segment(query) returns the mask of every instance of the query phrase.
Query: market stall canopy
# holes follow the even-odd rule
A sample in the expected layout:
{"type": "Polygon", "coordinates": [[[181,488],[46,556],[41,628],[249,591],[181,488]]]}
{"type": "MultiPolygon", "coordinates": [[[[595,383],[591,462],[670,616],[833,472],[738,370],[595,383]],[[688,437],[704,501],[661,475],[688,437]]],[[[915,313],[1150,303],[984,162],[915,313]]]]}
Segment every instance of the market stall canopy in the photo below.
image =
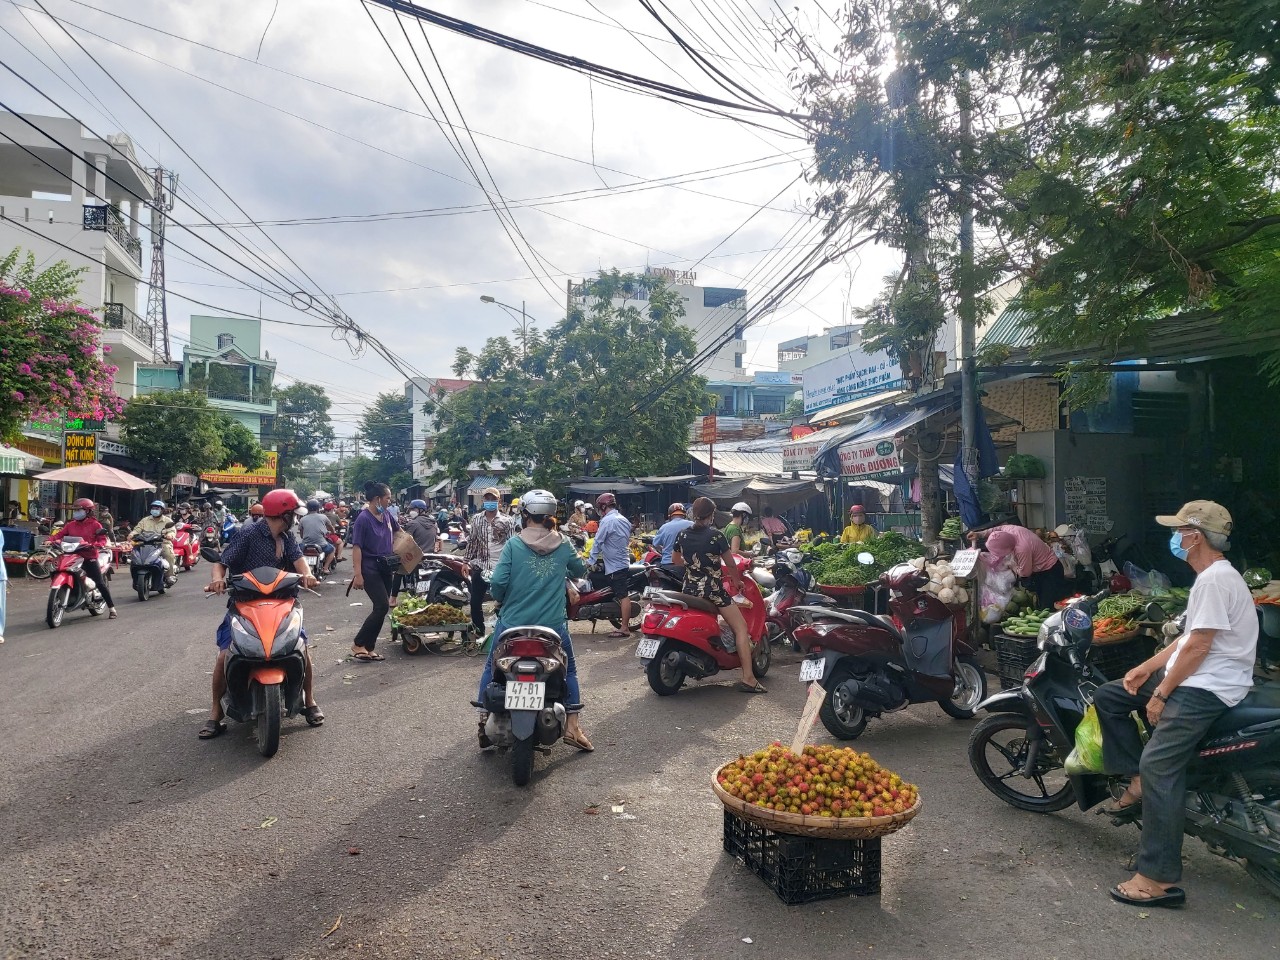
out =
{"type": "Polygon", "coordinates": [[[787,445],[783,452],[783,465],[790,470],[815,470],[823,476],[858,477],[892,476],[901,473],[900,447],[894,439],[909,428],[931,416],[954,407],[959,400],[951,391],[941,391],[918,398],[909,405],[882,408],[851,425],[834,427],[807,435],[787,445]]]}
{"type": "Polygon", "coordinates": [[[41,457],[26,452],[14,447],[0,444],[0,475],[9,475],[24,476],[28,470],[39,470],[45,465],[41,457]]]}
{"type": "Polygon", "coordinates": [[[645,484],[656,485],[677,484],[688,483],[698,479],[703,475],[699,474],[682,474],[684,475],[664,476],[655,476],[639,477],[635,478],[636,482],[645,484]]]}
{"type": "Polygon", "coordinates": [[[498,489],[500,493],[509,493],[511,488],[507,485],[496,476],[477,476],[472,480],[467,489],[468,493],[480,494],[485,488],[492,487],[498,489]]]}
{"type": "Polygon", "coordinates": [[[99,463],[54,470],[39,474],[37,478],[41,480],[98,486],[135,491],[142,490],[154,491],[156,487],[146,481],[124,471],[99,463]]]}
{"type": "Polygon", "coordinates": [[[655,487],[626,478],[586,480],[572,482],[567,485],[568,492],[584,496],[596,496],[606,493],[612,493],[616,495],[637,494],[644,494],[657,491],[655,487]]]}
{"type": "Polygon", "coordinates": [[[813,480],[795,480],[766,476],[755,476],[741,479],[730,479],[691,486],[696,495],[709,497],[720,506],[728,506],[739,500],[744,500],[750,504],[758,517],[764,506],[769,505],[778,513],[823,494],[823,486],[813,480]]]}

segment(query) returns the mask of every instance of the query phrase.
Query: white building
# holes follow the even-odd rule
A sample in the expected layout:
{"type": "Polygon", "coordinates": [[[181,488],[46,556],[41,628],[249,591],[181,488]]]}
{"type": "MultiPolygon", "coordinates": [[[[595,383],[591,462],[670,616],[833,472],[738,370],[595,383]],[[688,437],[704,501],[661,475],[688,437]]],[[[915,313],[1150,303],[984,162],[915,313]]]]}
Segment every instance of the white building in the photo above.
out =
{"type": "MultiPolygon", "coordinates": [[[[680,321],[694,333],[698,355],[732,331],[734,335],[720,346],[712,356],[698,366],[696,372],[711,381],[727,381],[737,377],[747,381],[744,363],[746,343],[742,336],[747,310],[747,290],[739,288],[696,286],[697,273],[662,267],[650,267],[644,273],[665,280],[668,286],[676,290],[684,300],[685,316],[680,321]]],[[[572,303],[580,305],[585,302],[582,292],[583,283],[569,283],[569,294],[572,303]]],[[[615,300],[616,307],[647,298],[647,291],[639,290],[632,298],[615,300]]]]}
{"type": "Polygon", "coordinates": [[[45,116],[0,114],[0,132],[17,143],[0,139],[0,252],[6,254],[17,246],[35,254],[37,263],[51,264],[62,258],[75,267],[87,267],[79,291],[80,302],[103,318],[103,343],[111,347],[110,362],[118,366],[115,392],[124,398],[134,396],[137,364],[155,362],[157,334],[138,314],[138,296],[143,277],[139,221],[150,218],[151,178],[137,161],[130,138],[122,134],[110,135],[105,141],[93,137],[75,120],[45,116]]]}
{"type": "Polygon", "coordinates": [[[409,467],[415,479],[429,478],[439,466],[431,455],[437,430],[435,426],[435,414],[423,411],[428,401],[435,403],[452,394],[462,391],[475,382],[471,380],[448,378],[413,378],[405,382],[405,396],[412,419],[412,462],[409,467]]]}
{"type": "Polygon", "coordinates": [[[798,373],[859,347],[861,324],[845,324],[826,328],[819,334],[803,336],[779,343],[777,357],[779,370],[798,373]]]}

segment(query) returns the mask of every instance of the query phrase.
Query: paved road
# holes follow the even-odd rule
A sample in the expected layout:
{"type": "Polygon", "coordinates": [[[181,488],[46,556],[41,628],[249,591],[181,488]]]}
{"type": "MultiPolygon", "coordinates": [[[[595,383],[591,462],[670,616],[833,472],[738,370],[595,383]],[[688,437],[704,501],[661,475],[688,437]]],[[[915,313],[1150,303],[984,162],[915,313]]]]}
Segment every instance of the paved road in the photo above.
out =
{"type": "Polygon", "coordinates": [[[478,754],[469,699],[481,664],[459,657],[409,657],[390,647],[385,664],[341,663],[360,612],[335,581],[305,601],[327,723],[318,730],[290,720],[278,756],[263,762],[243,727],[214,742],[200,742],[219,604],[197,593],[208,572],[203,564],[167,596],[144,604],[123,595],[118,622],[75,614],[56,632],[44,627],[41,584],[11,581],[7,643],[0,647],[0,957],[104,958],[355,957],[385,958],[698,957],[1072,958],[1277,956],[1277,905],[1237,868],[1188,842],[1188,909],[1145,916],[1106,899],[1105,888],[1123,877],[1137,834],[1075,811],[1044,817],[1007,809],[977,784],[963,757],[969,726],[921,706],[871,726],[860,746],[920,785],[927,809],[909,828],[885,842],[882,896],[788,907],[721,851],[721,810],[706,784],[723,759],[790,735],[804,699],[793,662],[776,662],[768,696],[750,697],[713,683],[661,700],[649,691],[627,644],[576,637],[594,755],[558,747],[540,758],[528,790],[511,786],[508,757],[478,754]]]}

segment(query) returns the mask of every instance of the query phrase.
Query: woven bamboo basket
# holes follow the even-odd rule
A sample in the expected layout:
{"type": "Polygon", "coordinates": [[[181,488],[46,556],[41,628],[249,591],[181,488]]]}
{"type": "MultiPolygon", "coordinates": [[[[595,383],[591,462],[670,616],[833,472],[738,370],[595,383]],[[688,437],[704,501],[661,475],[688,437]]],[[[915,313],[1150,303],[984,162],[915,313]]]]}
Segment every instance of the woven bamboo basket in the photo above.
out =
{"type": "Polygon", "coordinates": [[[1124,642],[1134,639],[1139,634],[1139,630],[1136,626],[1134,629],[1123,634],[1109,635],[1105,637],[1099,637],[1095,636],[1092,641],[1092,646],[1102,646],[1124,642]]]}
{"type": "Polygon", "coordinates": [[[776,832],[813,838],[834,839],[871,839],[885,836],[902,829],[922,810],[922,800],[918,798],[915,804],[905,812],[879,817],[847,818],[826,818],[765,809],[733,796],[723,789],[718,780],[719,774],[728,764],[716,769],[712,777],[712,789],[726,809],[740,817],[776,832]]]}

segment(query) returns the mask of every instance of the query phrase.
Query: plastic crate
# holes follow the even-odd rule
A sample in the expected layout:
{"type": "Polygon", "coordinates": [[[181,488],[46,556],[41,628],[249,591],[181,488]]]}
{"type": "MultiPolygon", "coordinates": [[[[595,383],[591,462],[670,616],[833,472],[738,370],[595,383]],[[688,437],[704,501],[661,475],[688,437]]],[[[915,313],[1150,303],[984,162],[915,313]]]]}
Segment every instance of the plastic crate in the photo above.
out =
{"type": "Polygon", "coordinates": [[[727,810],[724,814],[724,850],[742,862],[766,883],[785,904],[793,905],[840,897],[879,895],[881,867],[881,839],[819,839],[779,833],[741,818],[727,810]]]}
{"type": "Polygon", "coordinates": [[[1109,680],[1120,680],[1129,670],[1141,664],[1150,657],[1154,649],[1154,639],[1140,634],[1132,639],[1113,643],[1091,646],[1088,655],[1089,662],[1109,680]]]}
{"type": "Polygon", "coordinates": [[[992,645],[997,657],[998,671],[1002,689],[1013,689],[1022,685],[1026,669],[1039,657],[1040,652],[1037,646],[1037,638],[1016,636],[999,632],[992,638],[992,645]]]}

